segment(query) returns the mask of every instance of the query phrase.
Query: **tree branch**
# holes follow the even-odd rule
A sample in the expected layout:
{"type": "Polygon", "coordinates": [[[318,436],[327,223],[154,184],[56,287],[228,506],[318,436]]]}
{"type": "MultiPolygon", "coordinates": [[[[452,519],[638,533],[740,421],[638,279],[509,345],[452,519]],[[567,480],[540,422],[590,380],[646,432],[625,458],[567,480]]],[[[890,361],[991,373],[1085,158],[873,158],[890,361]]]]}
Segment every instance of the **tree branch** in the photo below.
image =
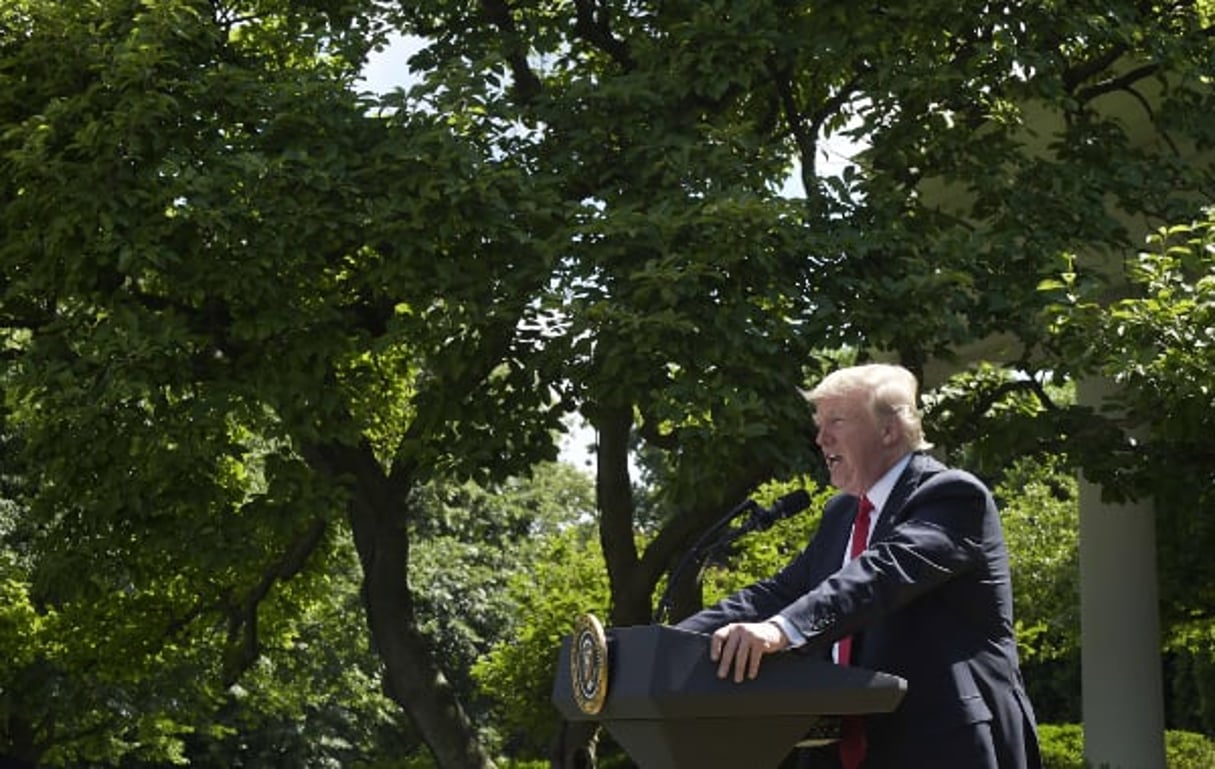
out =
{"type": "Polygon", "coordinates": [[[535,98],[542,90],[542,83],[527,61],[527,48],[512,17],[510,8],[505,0],[481,0],[481,8],[486,18],[499,29],[502,35],[504,57],[511,70],[516,96],[522,102],[527,102],[535,98]]]}
{"type": "Polygon", "coordinates": [[[627,43],[614,36],[611,31],[610,20],[605,7],[601,4],[597,5],[593,0],[575,0],[576,16],[574,32],[598,49],[606,53],[626,71],[632,71],[637,65],[632,56],[627,43]]]}
{"type": "Polygon", "coordinates": [[[1146,100],[1131,88],[1134,83],[1157,72],[1161,67],[1157,64],[1147,64],[1132,70],[1120,76],[1108,79],[1077,91],[1076,96],[1078,100],[1086,102],[1104,94],[1116,91],[1126,91],[1131,93],[1137,98],[1151,116],[1152,111],[1146,100]]]}
{"type": "Polygon", "coordinates": [[[257,632],[258,608],[277,582],[287,580],[297,575],[321,543],[327,528],[327,521],[323,518],[316,518],[293,540],[279,559],[268,566],[255,586],[234,606],[230,606],[228,612],[228,645],[222,674],[224,687],[231,686],[256,660],[260,653],[260,645],[257,632]]]}
{"type": "Polygon", "coordinates": [[[1069,68],[1063,73],[1063,83],[1065,91],[1070,93],[1076,91],[1082,83],[1110,67],[1118,59],[1125,54],[1127,50],[1125,46],[1120,44],[1114,46],[1103,54],[1069,68]]]}

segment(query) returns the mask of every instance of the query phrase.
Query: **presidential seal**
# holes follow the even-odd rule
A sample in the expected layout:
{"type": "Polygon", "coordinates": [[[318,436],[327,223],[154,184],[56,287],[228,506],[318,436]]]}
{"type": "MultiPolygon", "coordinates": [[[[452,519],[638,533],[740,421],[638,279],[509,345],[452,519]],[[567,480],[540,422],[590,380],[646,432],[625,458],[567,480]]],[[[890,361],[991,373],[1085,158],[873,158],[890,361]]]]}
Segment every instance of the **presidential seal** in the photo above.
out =
{"type": "Polygon", "coordinates": [[[606,637],[602,624],[594,615],[588,613],[580,616],[576,621],[571,643],[570,654],[571,679],[574,699],[581,710],[588,715],[597,714],[601,709],[607,696],[608,672],[608,653],[606,637]]]}

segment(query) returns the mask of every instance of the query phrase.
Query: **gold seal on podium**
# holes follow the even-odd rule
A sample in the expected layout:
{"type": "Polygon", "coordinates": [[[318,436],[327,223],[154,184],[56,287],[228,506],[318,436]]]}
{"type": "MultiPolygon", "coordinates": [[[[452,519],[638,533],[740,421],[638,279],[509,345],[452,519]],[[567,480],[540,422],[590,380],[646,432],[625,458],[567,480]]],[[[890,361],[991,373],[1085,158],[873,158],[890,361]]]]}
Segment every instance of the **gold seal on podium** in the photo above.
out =
{"type": "Polygon", "coordinates": [[[570,672],[574,698],[579,708],[589,716],[600,712],[606,698],[608,681],[608,650],[604,627],[594,615],[588,613],[580,616],[576,621],[570,649],[570,672]]]}

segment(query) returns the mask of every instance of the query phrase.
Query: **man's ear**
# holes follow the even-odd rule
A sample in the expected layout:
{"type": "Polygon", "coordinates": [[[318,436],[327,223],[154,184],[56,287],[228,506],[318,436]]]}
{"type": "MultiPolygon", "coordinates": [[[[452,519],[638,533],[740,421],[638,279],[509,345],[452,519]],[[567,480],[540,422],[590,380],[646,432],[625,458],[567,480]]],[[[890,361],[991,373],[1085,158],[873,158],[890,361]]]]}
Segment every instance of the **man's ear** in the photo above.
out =
{"type": "Polygon", "coordinates": [[[896,445],[902,441],[903,437],[903,426],[900,420],[894,417],[890,417],[883,420],[881,434],[882,444],[885,446],[891,446],[896,445]]]}

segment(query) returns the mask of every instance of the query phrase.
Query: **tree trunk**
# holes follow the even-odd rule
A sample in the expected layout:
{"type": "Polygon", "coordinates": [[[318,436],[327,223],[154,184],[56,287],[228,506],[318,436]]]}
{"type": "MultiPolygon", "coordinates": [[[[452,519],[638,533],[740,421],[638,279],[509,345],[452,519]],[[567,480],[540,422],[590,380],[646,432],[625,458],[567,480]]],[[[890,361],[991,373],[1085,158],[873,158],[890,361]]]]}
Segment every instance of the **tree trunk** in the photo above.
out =
{"type": "Polygon", "coordinates": [[[44,751],[37,743],[34,726],[26,719],[18,715],[10,715],[3,725],[5,738],[4,744],[0,746],[0,766],[4,769],[35,769],[44,751]]]}
{"type": "MultiPolygon", "coordinates": [[[[609,577],[613,611],[609,624],[620,623],[621,596],[629,596],[624,600],[632,609],[626,613],[632,616],[639,615],[642,624],[649,622],[648,594],[643,601],[623,586],[636,582],[630,575],[636,569],[638,558],[633,537],[634,510],[629,472],[627,464],[629,432],[632,426],[631,407],[623,406],[598,408],[591,420],[598,433],[596,494],[599,519],[598,529],[609,577]]],[[[550,754],[550,766],[554,769],[592,769],[597,765],[598,725],[593,722],[579,721],[561,721],[550,754]]]]}
{"type": "Polygon", "coordinates": [[[632,407],[627,405],[598,409],[593,421],[598,433],[596,493],[599,516],[599,534],[609,579],[612,602],[611,625],[649,624],[652,617],[652,592],[657,579],[641,567],[641,559],[636,547],[635,530],[635,509],[628,460],[630,433],[633,424],[632,407]]]}
{"type": "Polygon", "coordinates": [[[385,667],[383,681],[385,693],[401,707],[431,751],[440,769],[493,769],[494,763],[481,745],[475,729],[417,627],[411,592],[407,582],[409,542],[406,518],[407,484],[388,479],[368,446],[357,448],[329,448],[324,453],[340,474],[351,474],[356,480],[349,509],[354,539],[363,570],[363,595],[372,642],[385,667]]]}
{"type": "MultiPolygon", "coordinates": [[[[608,619],[611,626],[649,625],[653,620],[654,589],[672,563],[705,528],[717,520],[726,511],[708,507],[669,521],[641,554],[637,551],[635,509],[629,463],[630,436],[634,425],[632,404],[599,405],[585,415],[598,431],[596,491],[599,535],[610,583],[611,615],[608,619]]],[[[552,758],[552,766],[558,769],[575,769],[584,755],[595,760],[595,751],[591,741],[596,732],[576,729],[578,725],[567,722],[562,725],[552,758]]],[[[746,455],[740,456],[739,469],[723,486],[723,499],[732,500],[752,491],[758,483],[771,476],[773,467],[750,460],[746,455]]],[[[699,609],[700,586],[693,570],[684,574],[673,588],[676,601],[670,620],[680,619],[699,609]]]]}

